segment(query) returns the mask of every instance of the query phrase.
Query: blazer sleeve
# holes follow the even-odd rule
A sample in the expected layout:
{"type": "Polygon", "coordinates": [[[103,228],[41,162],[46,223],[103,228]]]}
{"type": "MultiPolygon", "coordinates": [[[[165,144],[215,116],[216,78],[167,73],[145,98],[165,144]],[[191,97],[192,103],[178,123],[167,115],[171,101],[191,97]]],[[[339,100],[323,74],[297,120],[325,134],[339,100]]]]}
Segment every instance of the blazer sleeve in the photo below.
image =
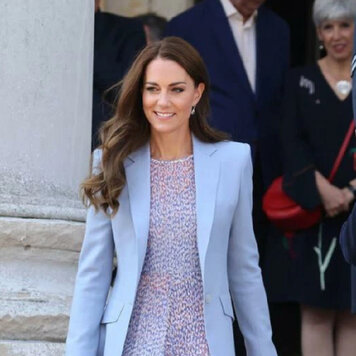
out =
{"type": "MultiPolygon", "coordinates": [[[[100,324],[110,285],[112,271],[114,248],[113,238],[111,224],[111,219],[101,210],[96,211],[92,206],[88,209],[85,234],[80,255],[70,318],[69,329],[66,344],[66,356],[96,356],[99,343],[99,338],[100,324]]],[[[94,153],[93,164],[93,173],[97,171],[100,164],[100,151],[96,150],[94,153]]]]}
{"type": "Polygon", "coordinates": [[[301,205],[304,209],[313,209],[321,204],[320,196],[316,185],[315,174],[316,169],[310,145],[306,139],[307,135],[303,123],[303,119],[300,109],[303,105],[303,101],[300,94],[299,83],[301,74],[299,69],[294,69],[289,72],[286,80],[283,110],[283,117],[281,137],[284,156],[284,166],[283,189],[290,197],[301,205]]]}
{"type": "Polygon", "coordinates": [[[244,162],[241,169],[241,175],[238,202],[234,214],[232,226],[230,233],[228,256],[228,268],[229,286],[233,301],[239,325],[245,341],[246,350],[248,356],[277,356],[276,351],[271,338],[272,335],[266,295],[259,266],[259,258],[257,246],[253,230],[252,219],[252,166],[249,146],[245,144],[246,149],[243,158],[244,162]]]}
{"type": "Polygon", "coordinates": [[[355,204],[350,215],[347,220],[343,225],[340,234],[340,243],[343,254],[347,262],[356,265],[356,204],[355,204]]]}

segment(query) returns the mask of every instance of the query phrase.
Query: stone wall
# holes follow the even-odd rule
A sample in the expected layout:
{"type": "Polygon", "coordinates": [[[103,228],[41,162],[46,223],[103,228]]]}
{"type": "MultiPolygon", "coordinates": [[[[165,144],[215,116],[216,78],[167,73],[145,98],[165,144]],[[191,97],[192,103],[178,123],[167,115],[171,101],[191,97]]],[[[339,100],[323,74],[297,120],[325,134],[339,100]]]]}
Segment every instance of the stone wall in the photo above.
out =
{"type": "Polygon", "coordinates": [[[78,256],[84,232],[85,211],[79,199],[78,190],[79,184],[88,172],[90,154],[94,5],[92,0],[71,1],[55,0],[48,1],[28,0],[0,0],[0,45],[0,115],[2,127],[0,131],[0,340],[0,356],[46,355],[51,356],[63,355],[70,307],[78,256]]]}
{"type": "Polygon", "coordinates": [[[0,355],[41,355],[52,356],[63,355],[76,268],[80,248],[84,232],[84,223],[56,220],[9,218],[0,218],[0,305],[0,355]]]}

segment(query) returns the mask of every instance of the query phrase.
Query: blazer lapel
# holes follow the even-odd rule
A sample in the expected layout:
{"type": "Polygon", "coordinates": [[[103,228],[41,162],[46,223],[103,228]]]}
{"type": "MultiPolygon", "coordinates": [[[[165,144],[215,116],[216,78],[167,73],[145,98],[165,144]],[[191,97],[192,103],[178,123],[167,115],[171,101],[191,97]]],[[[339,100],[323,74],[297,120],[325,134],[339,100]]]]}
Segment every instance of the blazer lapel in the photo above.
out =
{"type": "Polygon", "coordinates": [[[209,10],[211,18],[209,18],[209,27],[212,31],[218,43],[222,48],[223,53],[220,55],[224,57],[224,61],[229,63],[239,79],[239,82],[243,87],[250,95],[254,96],[253,92],[246,73],[244,65],[237,46],[229,23],[223,8],[219,0],[210,0],[209,4],[209,10]]]}
{"type": "Polygon", "coordinates": [[[131,214],[135,231],[137,243],[138,271],[138,280],[140,277],[142,268],[145,257],[149,228],[150,200],[150,156],[149,145],[148,143],[129,156],[125,162],[125,170],[128,189],[131,214]]]}
{"type": "Polygon", "coordinates": [[[199,254],[200,264],[203,280],[204,282],[204,271],[206,251],[207,251],[214,215],[217,188],[219,176],[220,166],[219,162],[213,158],[213,154],[217,149],[215,145],[203,143],[193,136],[194,167],[195,171],[196,199],[197,229],[197,241],[199,254]]]}

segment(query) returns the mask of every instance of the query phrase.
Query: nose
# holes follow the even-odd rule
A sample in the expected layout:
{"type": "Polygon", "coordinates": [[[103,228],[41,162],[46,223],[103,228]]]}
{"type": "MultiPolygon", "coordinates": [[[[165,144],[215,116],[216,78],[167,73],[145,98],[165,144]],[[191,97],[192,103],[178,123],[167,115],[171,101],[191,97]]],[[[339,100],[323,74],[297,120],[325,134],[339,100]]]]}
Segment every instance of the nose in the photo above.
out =
{"type": "Polygon", "coordinates": [[[168,93],[164,91],[162,91],[159,95],[157,103],[159,106],[164,107],[168,106],[170,101],[168,93]]]}
{"type": "Polygon", "coordinates": [[[339,39],[341,36],[341,29],[337,26],[335,26],[332,33],[333,39],[339,39]]]}

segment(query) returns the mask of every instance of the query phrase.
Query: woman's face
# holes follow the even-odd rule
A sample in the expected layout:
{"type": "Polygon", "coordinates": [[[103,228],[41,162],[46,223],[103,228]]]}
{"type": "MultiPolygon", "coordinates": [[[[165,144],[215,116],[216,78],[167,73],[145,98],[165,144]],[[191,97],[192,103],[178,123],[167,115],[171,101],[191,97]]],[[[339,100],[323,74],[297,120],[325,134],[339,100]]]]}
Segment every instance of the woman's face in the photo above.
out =
{"type": "Polygon", "coordinates": [[[324,20],[321,24],[317,29],[319,39],[323,44],[327,53],[327,55],[336,60],[345,60],[349,59],[352,55],[353,47],[353,40],[354,24],[351,19],[339,19],[335,20],[324,20]]]}
{"type": "Polygon", "coordinates": [[[172,133],[185,135],[189,129],[189,123],[192,107],[197,104],[204,90],[204,84],[202,83],[195,87],[193,80],[184,69],[177,63],[173,61],[160,58],[156,58],[147,66],[144,78],[142,99],[144,113],[151,127],[151,133],[160,134],[172,133]]]}

